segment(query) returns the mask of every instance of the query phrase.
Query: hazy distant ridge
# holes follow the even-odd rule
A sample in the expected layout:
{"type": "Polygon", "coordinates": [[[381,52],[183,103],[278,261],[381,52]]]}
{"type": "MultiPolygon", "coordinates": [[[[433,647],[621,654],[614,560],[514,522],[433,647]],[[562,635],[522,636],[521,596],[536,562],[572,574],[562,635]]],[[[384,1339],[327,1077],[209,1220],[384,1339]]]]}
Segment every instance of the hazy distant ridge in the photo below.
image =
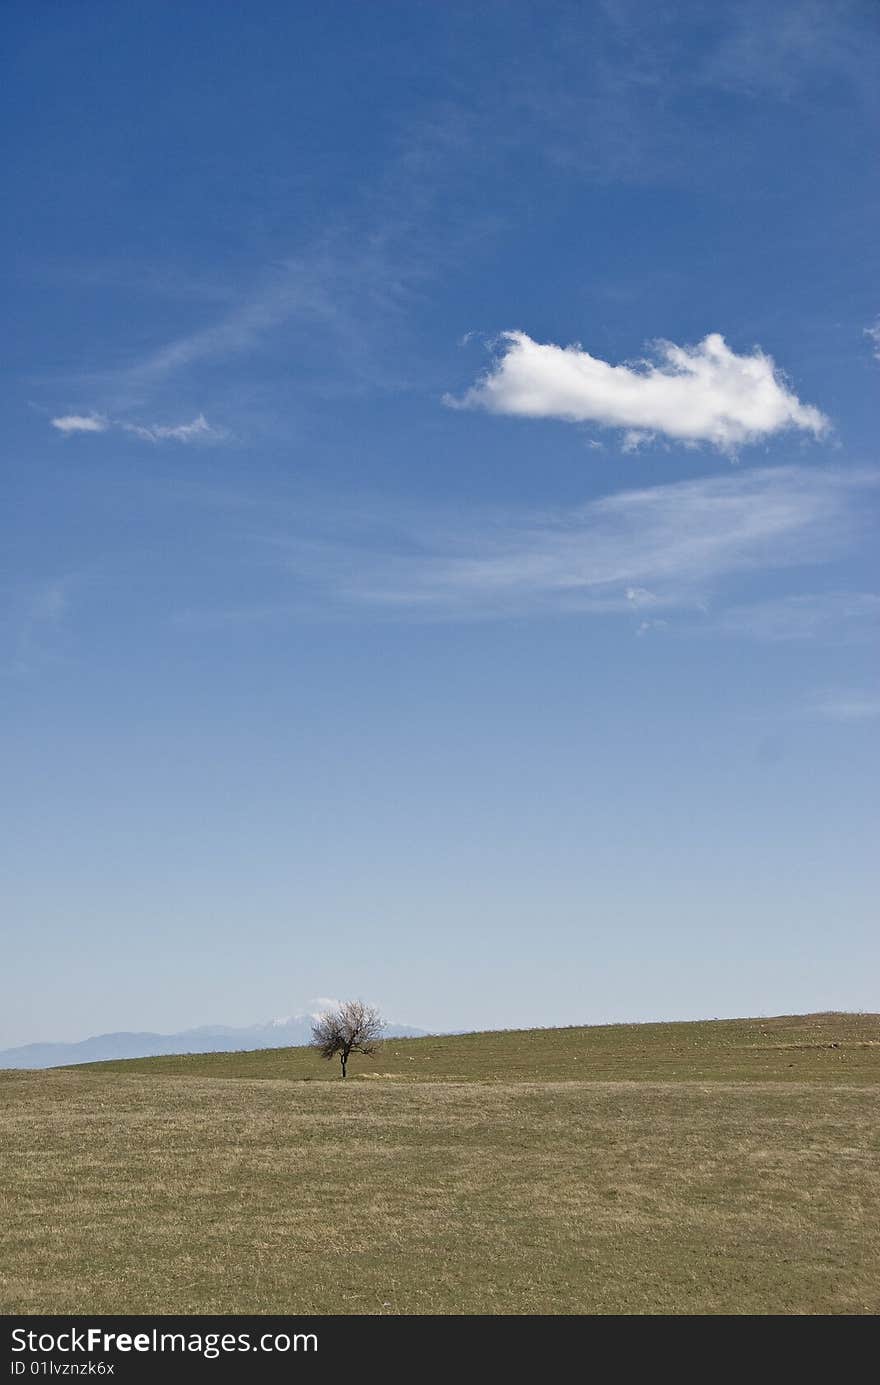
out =
{"type": "MultiPolygon", "coordinates": [[[[36,1043],[0,1051],[0,1069],[30,1069],[64,1066],[88,1062],[187,1053],[226,1052],[295,1046],[309,1043],[313,1015],[307,1014],[241,1028],[222,1026],[205,1026],[173,1034],[142,1032],[118,1032],[94,1036],[75,1043],[36,1043]]],[[[391,1023],[385,1033],[390,1037],[421,1036],[426,1032],[413,1026],[391,1023]]]]}

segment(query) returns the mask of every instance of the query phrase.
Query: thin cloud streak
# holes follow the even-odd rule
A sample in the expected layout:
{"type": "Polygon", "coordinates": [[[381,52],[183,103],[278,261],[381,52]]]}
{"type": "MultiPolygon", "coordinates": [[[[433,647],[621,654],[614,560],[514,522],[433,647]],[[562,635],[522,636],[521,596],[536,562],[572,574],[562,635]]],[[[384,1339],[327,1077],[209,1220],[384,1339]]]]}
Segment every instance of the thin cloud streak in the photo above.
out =
{"type": "MultiPolygon", "coordinates": [[[[277,560],[297,582],[297,599],[322,604],[328,613],[356,609],[416,620],[489,619],[549,611],[577,614],[623,613],[654,618],[672,610],[705,613],[719,584],[739,574],[811,565],[836,557],[860,534],[867,495],[880,484],[878,469],[841,472],[785,467],[754,470],[615,493],[572,510],[528,515],[496,513],[464,525],[397,524],[385,513],[381,530],[367,521],[342,541],[290,534],[263,539],[278,552],[277,560]]],[[[840,624],[842,602],[856,603],[852,620],[862,620],[874,611],[873,596],[845,596],[820,619],[812,597],[808,618],[794,599],[772,617],[760,608],[741,608],[731,618],[728,633],[760,632],[762,617],[767,638],[785,637],[786,619],[817,630],[840,624]]]]}
{"type": "Polygon", "coordinates": [[[65,435],[105,433],[111,431],[122,431],[145,441],[156,443],[170,440],[187,444],[225,441],[229,436],[228,430],[210,424],[202,413],[188,423],[173,425],[152,424],[144,425],[110,419],[97,415],[82,416],[70,415],[51,419],[51,426],[65,435]]]}
{"type": "Polygon", "coordinates": [[[838,643],[854,643],[869,639],[880,633],[880,594],[854,591],[830,591],[832,592],[798,594],[731,607],[707,627],[711,632],[734,636],[743,636],[767,642],[800,642],[820,640],[838,643]]]}
{"type": "Polygon", "coordinates": [[[338,223],[297,249],[278,258],[237,294],[237,300],[218,320],[181,335],[108,376],[118,389],[147,394],[182,372],[201,365],[225,362],[260,350],[285,329],[284,347],[291,357],[292,378],[320,352],[330,350],[325,389],[333,394],[348,380],[354,387],[401,388],[409,378],[406,364],[391,363],[388,351],[376,347],[391,326],[405,331],[405,315],[420,291],[481,236],[481,220],[452,234],[437,227],[437,212],[446,194],[446,179],[473,145],[464,120],[453,111],[444,120],[428,119],[406,130],[382,177],[366,193],[354,222],[338,223]]]}
{"type": "Polygon", "coordinates": [[[125,431],[147,441],[156,442],[171,440],[187,443],[195,441],[220,441],[228,436],[227,430],[210,425],[203,414],[199,414],[191,423],[176,425],[152,425],[146,426],[124,423],[120,425],[125,431]]]}

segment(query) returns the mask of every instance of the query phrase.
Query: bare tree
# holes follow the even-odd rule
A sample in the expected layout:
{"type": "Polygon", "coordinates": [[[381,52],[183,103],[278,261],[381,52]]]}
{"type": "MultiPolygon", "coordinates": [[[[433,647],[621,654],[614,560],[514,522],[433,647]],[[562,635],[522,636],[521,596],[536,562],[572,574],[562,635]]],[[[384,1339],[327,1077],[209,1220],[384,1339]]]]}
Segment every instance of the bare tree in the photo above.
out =
{"type": "Polygon", "coordinates": [[[312,1044],[326,1060],[331,1060],[337,1053],[341,1059],[341,1077],[345,1080],[348,1058],[353,1051],[369,1055],[377,1051],[380,1045],[385,1023],[381,1018],[377,1009],[360,1001],[346,1001],[334,1010],[319,1015],[312,1027],[312,1044]]]}

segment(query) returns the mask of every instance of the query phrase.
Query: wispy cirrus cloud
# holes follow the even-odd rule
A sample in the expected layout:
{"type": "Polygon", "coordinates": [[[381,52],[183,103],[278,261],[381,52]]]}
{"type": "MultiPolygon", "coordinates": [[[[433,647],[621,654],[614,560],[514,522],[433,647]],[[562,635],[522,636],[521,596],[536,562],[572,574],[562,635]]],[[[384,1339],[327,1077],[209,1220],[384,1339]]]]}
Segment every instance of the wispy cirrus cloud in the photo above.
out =
{"type": "Polygon", "coordinates": [[[125,432],[142,440],[156,443],[170,440],[183,443],[204,442],[219,442],[229,438],[228,430],[210,424],[202,413],[190,422],[175,425],[153,424],[137,424],[120,420],[109,419],[100,415],[68,415],[51,418],[51,426],[64,435],[104,433],[113,430],[125,432]]]}
{"type": "Polygon", "coordinates": [[[488,373],[459,399],[447,396],[445,402],[455,408],[482,408],[492,413],[593,423],[625,431],[625,444],[631,446],[654,434],[689,444],[709,444],[723,451],[763,440],[786,429],[797,429],[818,437],[829,429],[829,421],[817,408],[802,403],[786,386],[772,359],[759,349],[740,356],[730,349],[722,336],[714,332],[693,347],[658,342],[655,359],[613,366],[575,345],[564,347],[535,341],[523,331],[507,331],[500,336],[501,352],[488,373]]]}
{"type": "MultiPolygon", "coordinates": [[[[378,515],[347,519],[336,510],[331,524],[316,522],[298,532],[264,534],[259,541],[287,576],[268,599],[227,610],[179,612],[178,623],[191,628],[274,622],[357,612],[411,620],[482,620],[549,612],[580,615],[627,614],[643,629],[658,629],[671,612],[689,613],[695,628],[721,629],[731,581],[741,575],[815,565],[839,556],[857,539],[864,526],[868,498],[880,485],[880,469],[838,470],[791,466],[730,472],[705,478],[616,492],[576,508],[543,512],[497,511],[446,522],[392,515],[385,506],[378,515]],[[319,538],[322,527],[334,537],[319,538]]],[[[734,608],[725,632],[784,639],[793,622],[820,634],[840,628],[846,610],[854,627],[876,614],[875,597],[843,594],[820,610],[819,598],[792,598],[769,612],[766,605],[734,608]]]]}
{"type": "Polygon", "coordinates": [[[155,442],[170,440],[187,443],[197,441],[220,441],[228,436],[227,430],[210,425],[202,413],[189,423],[174,425],[140,425],[125,423],[120,425],[124,430],[146,441],[155,442]]]}
{"type": "Polygon", "coordinates": [[[143,401],[180,376],[265,352],[283,352],[285,389],[293,382],[330,394],[373,388],[400,388],[411,379],[409,360],[413,347],[406,316],[427,284],[482,237],[486,211],[453,229],[438,214],[448,197],[448,181],[478,143],[463,112],[447,108],[402,126],[381,176],[363,189],[352,217],[321,225],[299,245],[288,246],[248,279],[233,286],[221,313],[167,339],[98,377],[117,399],[143,401]],[[408,346],[392,353],[387,348],[388,338],[405,337],[408,346]]]}
{"type": "Polygon", "coordinates": [[[747,637],[770,642],[799,642],[820,640],[846,644],[868,639],[880,633],[880,594],[855,591],[828,591],[830,592],[796,594],[730,607],[708,625],[712,632],[747,637]]]}
{"type": "Polygon", "coordinates": [[[871,112],[877,109],[876,73],[880,42],[872,6],[859,0],[839,0],[832,5],[823,0],[784,0],[770,9],[757,0],[740,0],[740,4],[721,14],[721,31],[707,58],[696,72],[696,80],[753,98],[762,97],[783,102],[830,80],[871,112]]]}
{"type": "Polygon", "coordinates": [[[121,372],[129,386],[147,387],[199,363],[227,359],[255,349],[267,334],[298,315],[306,318],[332,320],[338,311],[320,274],[303,272],[304,267],[292,262],[277,268],[213,323],[182,334],[145,355],[121,372]]]}
{"type": "Polygon", "coordinates": [[[28,675],[54,662],[57,656],[57,638],[69,614],[74,579],[71,575],[29,583],[12,592],[0,619],[0,626],[7,626],[6,641],[8,653],[7,671],[20,676],[28,675]]]}
{"type": "Polygon", "coordinates": [[[680,97],[718,91],[740,103],[772,102],[774,106],[832,88],[873,120],[878,105],[876,75],[880,43],[872,0],[778,0],[770,7],[758,0],[743,0],[708,11],[702,0],[680,0],[675,6],[643,4],[643,0],[603,0],[602,4],[547,10],[542,27],[547,39],[533,43],[528,64],[511,67],[506,83],[500,72],[504,102],[495,120],[509,124],[511,110],[517,114],[517,156],[525,140],[539,132],[543,156],[590,178],[638,183],[685,182],[691,190],[710,177],[731,178],[731,164],[755,160],[755,150],[730,139],[731,103],[704,103],[699,121],[688,120],[688,105],[680,97]],[[725,161],[717,159],[717,138],[726,128],[725,161]],[[693,36],[701,31],[706,46],[695,54],[693,36]]]}
{"type": "Polygon", "coordinates": [[[875,358],[880,359],[880,317],[876,322],[871,326],[864,329],[865,335],[872,339],[875,358]]]}

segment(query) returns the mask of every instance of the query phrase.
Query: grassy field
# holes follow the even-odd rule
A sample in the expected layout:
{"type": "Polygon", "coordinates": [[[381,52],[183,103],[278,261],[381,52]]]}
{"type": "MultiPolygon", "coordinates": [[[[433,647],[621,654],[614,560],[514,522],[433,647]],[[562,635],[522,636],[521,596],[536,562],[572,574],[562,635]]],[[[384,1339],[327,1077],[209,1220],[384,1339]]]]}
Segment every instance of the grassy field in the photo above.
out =
{"type": "MultiPolygon", "coordinates": [[[[352,1057],[348,1080],[359,1078],[419,1081],[454,1081],[656,1080],[793,1081],[810,1079],[880,1082],[880,1015],[838,1014],[682,1023],[616,1025],[476,1033],[409,1040],[388,1040],[374,1058],[352,1057]]],[[[326,1063],[308,1047],[244,1052],[173,1056],[81,1065],[81,1071],[296,1080],[338,1080],[338,1062],[326,1063]]]]}
{"type": "Polygon", "coordinates": [[[389,1042],[374,1062],[354,1058],[347,1083],[327,1080],[338,1070],[299,1050],[132,1061],[48,1072],[0,1074],[1,1308],[7,1312],[597,1313],[862,1314],[880,1310],[880,1017],[831,1015],[684,1025],[620,1026],[389,1042]]]}

